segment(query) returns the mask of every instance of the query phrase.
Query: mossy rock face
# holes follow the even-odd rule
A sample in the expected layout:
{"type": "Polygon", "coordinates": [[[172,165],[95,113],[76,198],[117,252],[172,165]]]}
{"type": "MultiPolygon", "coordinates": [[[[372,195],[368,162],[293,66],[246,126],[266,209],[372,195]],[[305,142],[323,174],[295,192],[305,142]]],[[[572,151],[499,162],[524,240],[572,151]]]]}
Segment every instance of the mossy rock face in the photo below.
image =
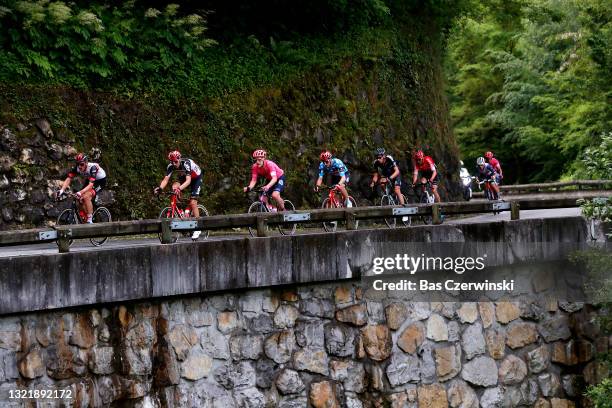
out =
{"type": "MultiPolygon", "coordinates": [[[[115,202],[112,208],[114,219],[154,218],[164,204],[151,198],[151,192],[164,175],[167,151],[177,149],[201,165],[204,175],[201,200],[213,214],[245,212],[248,202],[241,190],[250,178],[251,152],[257,148],[266,148],[268,155],[288,173],[286,195],[298,208],[318,207],[321,199],[313,194],[311,188],[317,175],[319,152],[328,148],[348,164],[351,174],[351,191],[362,203],[369,194],[368,185],[375,147],[382,146],[399,161],[404,180],[410,182],[410,151],[416,147],[426,147],[426,152],[435,158],[442,176],[442,192],[446,199],[458,197],[458,150],[449,126],[448,107],[444,96],[439,53],[433,40],[430,45],[418,44],[420,57],[401,64],[380,59],[347,59],[328,66],[314,67],[279,84],[260,87],[199,101],[187,100],[164,101],[151,97],[135,97],[128,100],[109,93],[76,90],[68,88],[0,85],[0,123],[17,136],[18,143],[30,145],[38,159],[37,167],[47,168],[46,177],[59,180],[70,163],[66,157],[71,148],[86,152],[95,146],[102,150],[100,162],[109,174],[109,189],[113,189],[115,202]],[[51,139],[44,139],[32,124],[39,118],[47,118],[54,134],[51,139]],[[64,160],[57,160],[58,146],[63,149],[64,160]],[[17,131],[24,123],[27,130],[17,131]]],[[[25,186],[29,202],[32,190],[47,191],[55,184],[46,180],[30,182],[25,186]]],[[[47,209],[47,220],[51,221],[56,211],[47,209]]],[[[50,201],[43,206],[55,208],[50,201]]]]}

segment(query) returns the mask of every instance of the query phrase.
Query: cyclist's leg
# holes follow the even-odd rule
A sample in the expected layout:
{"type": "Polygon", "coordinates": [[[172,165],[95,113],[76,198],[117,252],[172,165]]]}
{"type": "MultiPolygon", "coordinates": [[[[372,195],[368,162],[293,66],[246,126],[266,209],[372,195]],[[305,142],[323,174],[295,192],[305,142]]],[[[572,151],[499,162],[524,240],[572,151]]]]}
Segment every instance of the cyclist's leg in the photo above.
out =
{"type": "Polygon", "coordinates": [[[195,218],[200,216],[199,211],[197,204],[197,201],[200,194],[201,187],[202,181],[202,176],[192,179],[190,185],[190,199],[189,204],[191,212],[195,218]]]}
{"type": "Polygon", "coordinates": [[[403,196],[401,192],[401,180],[399,177],[395,180],[394,185],[394,191],[398,201],[397,202],[402,205],[404,205],[405,204],[403,196]]]}
{"type": "Polygon", "coordinates": [[[440,203],[441,201],[440,194],[439,196],[438,189],[438,185],[440,177],[439,173],[438,173],[432,183],[432,192],[434,196],[436,202],[440,203]]]}
{"type": "Polygon", "coordinates": [[[493,181],[489,183],[491,187],[492,190],[495,191],[495,192],[498,197],[499,193],[499,185],[494,181],[493,181]]]}
{"type": "Polygon", "coordinates": [[[272,199],[273,199],[276,204],[278,211],[284,211],[285,209],[284,205],[284,201],[278,191],[273,191],[271,194],[272,199]]]}
{"type": "Polygon", "coordinates": [[[82,203],[85,211],[87,215],[87,222],[90,223],[92,222],[93,212],[93,206],[92,199],[94,194],[92,190],[89,190],[83,194],[82,197],[82,203]]]}
{"type": "Polygon", "coordinates": [[[285,209],[284,205],[284,201],[281,196],[281,192],[284,191],[285,183],[285,177],[283,174],[278,180],[272,187],[268,192],[268,196],[271,196],[276,204],[277,209],[280,211],[284,211],[285,209]]]}
{"type": "MultiPolygon", "coordinates": [[[[348,192],[346,186],[348,184],[349,180],[349,178],[347,174],[345,177],[345,180],[343,184],[338,184],[338,186],[342,194],[345,206],[348,206],[349,203],[348,198],[348,192]]],[[[340,178],[337,180],[340,181],[340,178]]]]}

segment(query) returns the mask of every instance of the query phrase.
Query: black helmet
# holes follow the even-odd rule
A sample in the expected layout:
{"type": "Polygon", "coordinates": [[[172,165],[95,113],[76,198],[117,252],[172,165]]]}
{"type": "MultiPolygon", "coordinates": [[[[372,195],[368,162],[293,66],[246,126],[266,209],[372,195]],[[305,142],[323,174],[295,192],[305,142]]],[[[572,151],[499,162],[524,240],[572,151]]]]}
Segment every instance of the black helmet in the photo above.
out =
{"type": "Polygon", "coordinates": [[[375,155],[378,156],[384,156],[385,154],[385,149],[381,147],[380,147],[375,150],[375,155]]]}

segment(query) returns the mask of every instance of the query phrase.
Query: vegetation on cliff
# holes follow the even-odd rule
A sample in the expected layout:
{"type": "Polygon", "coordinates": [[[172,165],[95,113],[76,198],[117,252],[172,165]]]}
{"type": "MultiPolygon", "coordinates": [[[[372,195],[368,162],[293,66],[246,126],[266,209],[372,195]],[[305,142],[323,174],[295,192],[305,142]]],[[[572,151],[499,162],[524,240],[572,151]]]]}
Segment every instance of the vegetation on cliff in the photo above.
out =
{"type": "MultiPolygon", "coordinates": [[[[408,169],[407,156],[410,148],[427,145],[440,164],[445,177],[444,187],[452,194],[458,153],[448,126],[447,107],[442,89],[441,58],[443,34],[466,3],[442,0],[406,1],[363,0],[358,2],[323,0],[301,5],[276,0],[260,5],[247,5],[237,1],[210,1],[202,11],[188,1],[179,6],[133,2],[116,3],[6,2],[1,12],[0,123],[13,129],[41,117],[48,118],[56,132],[73,135],[78,149],[102,148],[101,163],[108,168],[117,201],[116,211],[122,218],[154,216],[159,205],[146,197],[164,173],[166,151],[177,148],[204,167],[204,201],[214,212],[244,211],[245,201],[240,188],[248,178],[249,153],[256,147],[267,147],[271,157],[288,170],[288,194],[298,206],[319,205],[307,186],[314,174],[319,150],[329,148],[350,164],[355,191],[362,188],[370,171],[373,148],[382,144],[398,158],[405,173],[408,169]]],[[[48,174],[60,178],[59,169],[48,174]]]]}

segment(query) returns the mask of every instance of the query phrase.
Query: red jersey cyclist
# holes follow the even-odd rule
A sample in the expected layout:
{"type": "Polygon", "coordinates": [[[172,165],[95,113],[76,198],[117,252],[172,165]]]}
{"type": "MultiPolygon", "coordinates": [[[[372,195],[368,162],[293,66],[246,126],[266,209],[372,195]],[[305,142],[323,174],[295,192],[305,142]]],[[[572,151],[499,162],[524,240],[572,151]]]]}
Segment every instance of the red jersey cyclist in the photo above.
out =
{"type": "Polygon", "coordinates": [[[348,193],[346,189],[346,185],[349,181],[349,173],[345,164],[339,159],[332,156],[331,152],[327,151],[323,151],[320,155],[319,176],[316,182],[315,190],[317,192],[323,181],[324,176],[329,173],[331,176],[331,184],[337,185],[342,195],[347,207],[351,207],[353,205],[348,198],[348,193]]]}
{"type": "Polygon", "coordinates": [[[495,171],[497,175],[496,180],[498,184],[500,184],[502,179],[503,179],[503,175],[501,167],[499,160],[495,158],[493,152],[489,151],[484,154],[484,158],[485,158],[487,163],[491,165],[495,171]]]}
{"type": "Polygon", "coordinates": [[[441,200],[438,191],[439,175],[434,160],[429,156],[425,156],[422,150],[418,150],[412,155],[413,175],[412,187],[415,186],[419,177],[422,183],[429,181],[432,186],[432,192],[436,202],[441,202],[441,200]]]}
{"type": "Polygon", "coordinates": [[[270,208],[269,198],[273,198],[277,208],[280,212],[285,210],[284,201],[281,196],[281,192],[284,190],[285,184],[285,178],[284,171],[274,162],[265,158],[267,154],[265,150],[259,149],[253,152],[252,156],[256,161],[253,165],[251,170],[252,176],[249,185],[243,189],[245,193],[252,190],[257,182],[258,177],[263,177],[269,182],[262,187],[262,188],[266,195],[264,198],[266,205],[270,208]]]}
{"type": "MultiPolygon", "coordinates": [[[[172,184],[173,191],[180,197],[181,191],[190,186],[190,194],[189,207],[194,217],[200,217],[199,210],[197,206],[197,200],[200,194],[202,182],[202,173],[200,167],[191,159],[181,157],[181,153],[177,150],[169,152],[168,157],[169,163],[166,170],[166,175],[161,181],[159,186],[154,189],[154,193],[157,194],[166,187],[173,173],[177,172],[179,179],[172,184]]],[[[197,230],[193,232],[192,239],[197,241],[202,231],[197,230]]]]}
{"type": "Polygon", "coordinates": [[[85,176],[87,179],[81,190],[75,193],[79,200],[79,209],[86,212],[87,216],[87,223],[92,224],[93,206],[92,199],[106,186],[106,172],[96,163],[92,163],[88,162],[88,157],[83,153],[78,153],[75,158],[76,164],[69,172],[61,188],[57,194],[58,198],[62,196],[71,183],[72,179],[78,175],[85,176]]]}

